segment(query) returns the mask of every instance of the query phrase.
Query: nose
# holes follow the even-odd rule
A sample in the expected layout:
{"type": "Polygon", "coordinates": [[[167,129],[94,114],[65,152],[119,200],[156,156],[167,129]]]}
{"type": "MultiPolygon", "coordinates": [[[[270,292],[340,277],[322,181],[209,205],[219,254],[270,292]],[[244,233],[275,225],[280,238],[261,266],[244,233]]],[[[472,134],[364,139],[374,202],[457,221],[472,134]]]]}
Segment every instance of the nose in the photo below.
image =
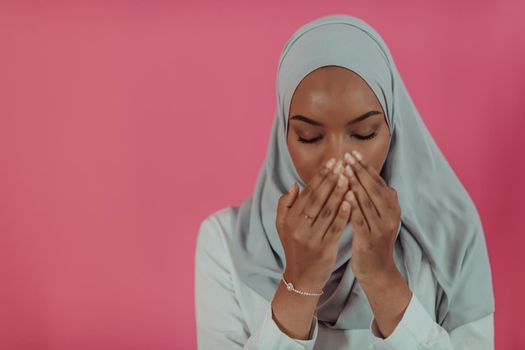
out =
{"type": "Polygon", "coordinates": [[[344,158],[344,154],[351,151],[348,148],[348,144],[344,143],[343,137],[334,137],[330,143],[329,141],[329,145],[326,149],[325,159],[327,161],[332,158],[333,158],[337,161],[338,160],[343,160],[344,158]]]}

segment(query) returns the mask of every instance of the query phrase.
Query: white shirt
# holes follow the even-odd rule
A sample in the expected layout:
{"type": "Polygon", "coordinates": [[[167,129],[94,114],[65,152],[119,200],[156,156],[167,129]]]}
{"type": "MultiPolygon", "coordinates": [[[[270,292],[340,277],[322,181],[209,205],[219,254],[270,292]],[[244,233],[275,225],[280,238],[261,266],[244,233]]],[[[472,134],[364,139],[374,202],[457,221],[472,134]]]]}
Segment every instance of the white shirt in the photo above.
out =
{"type": "Polygon", "coordinates": [[[294,350],[353,350],[370,349],[409,350],[413,349],[444,350],[494,350],[494,336],[493,313],[483,318],[456,328],[449,333],[435,322],[435,306],[437,283],[427,260],[423,261],[419,276],[415,280],[418,285],[418,296],[414,293],[400,321],[392,333],[385,340],[380,336],[374,318],[371,323],[369,329],[345,330],[335,330],[323,326],[314,314],[309,339],[305,340],[292,338],[280,330],[272,317],[271,302],[266,300],[241,281],[234,268],[230,249],[233,230],[233,220],[237,207],[230,206],[219,210],[204,219],[200,226],[196,242],[195,263],[195,300],[197,344],[199,350],[271,349],[294,350]]]}

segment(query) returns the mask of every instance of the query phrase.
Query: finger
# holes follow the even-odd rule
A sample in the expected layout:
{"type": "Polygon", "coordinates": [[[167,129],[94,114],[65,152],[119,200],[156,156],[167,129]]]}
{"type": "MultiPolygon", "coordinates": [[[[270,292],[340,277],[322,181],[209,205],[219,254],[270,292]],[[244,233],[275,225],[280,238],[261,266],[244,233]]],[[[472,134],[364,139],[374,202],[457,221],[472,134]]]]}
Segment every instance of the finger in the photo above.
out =
{"type": "Polygon", "coordinates": [[[347,153],[345,156],[349,156],[345,159],[349,161],[352,168],[348,171],[345,166],[345,172],[350,173],[354,173],[370,199],[379,217],[385,215],[388,207],[387,188],[380,186],[370,173],[369,167],[365,167],[362,162],[357,160],[347,153]]]}
{"type": "Polygon", "coordinates": [[[345,168],[345,173],[349,174],[350,180],[350,185],[353,192],[360,207],[360,211],[361,211],[368,225],[369,229],[374,229],[374,232],[377,227],[376,223],[379,222],[380,218],[379,214],[367,192],[356,176],[354,172],[350,170],[350,166],[348,164],[345,168]]]}
{"type": "Polygon", "coordinates": [[[356,150],[353,150],[352,153],[354,156],[360,163],[365,169],[369,171],[369,173],[379,186],[383,187],[387,187],[389,186],[385,181],[376,168],[374,167],[365,160],[361,153],[356,150]]]}
{"type": "Polygon", "coordinates": [[[348,200],[351,204],[352,207],[350,221],[352,222],[353,228],[356,232],[364,233],[365,235],[370,233],[370,229],[367,222],[362,210],[352,189],[345,196],[345,200],[348,200]]]}
{"type": "Polygon", "coordinates": [[[322,241],[331,242],[337,244],[341,235],[349,221],[350,215],[351,217],[352,207],[351,203],[346,200],[343,200],[338,207],[337,214],[333,220],[323,234],[322,241]]]}
{"type": "Polygon", "coordinates": [[[293,209],[291,215],[299,215],[303,209],[310,195],[319,185],[330,172],[336,162],[335,158],[331,158],[330,160],[325,163],[317,173],[305,186],[301,192],[300,192],[293,209]]]}
{"type": "MultiPolygon", "coordinates": [[[[384,201],[383,206],[389,209],[395,208],[393,201],[397,203],[397,194],[394,188],[390,187],[385,181],[382,176],[378,173],[377,169],[367,162],[358,151],[354,150],[351,152],[357,157],[355,157],[361,165],[367,170],[369,175],[376,180],[376,182],[383,191],[382,192],[384,201]]],[[[380,215],[382,213],[380,210],[380,215]]]]}
{"type": "Polygon", "coordinates": [[[297,197],[298,192],[299,188],[295,181],[288,192],[283,194],[278,201],[278,205],[276,219],[276,223],[277,227],[281,227],[290,209],[293,205],[297,197]]]}
{"type": "MultiPolygon", "coordinates": [[[[342,173],[342,160],[339,160],[337,164],[331,173],[327,175],[321,183],[310,195],[307,202],[302,210],[306,214],[315,218],[318,216],[321,209],[327,201],[338,180],[342,173]]],[[[313,223],[314,220],[309,220],[311,226],[313,223]]]]}
{"type": "MultiPolygon", "coordinates": [[[[319,239],[321,240],[329,226],[330,226],[335,217],[338,213],[339,208],[346,192],[349,188],[348,178],[344,175],[340,174],[335,187],[329,196],[326,202],[320,209],[319,213],[313,222],[312,225],[313,232],[317,232],[320,234],[319,239]]],[[[305,212],[310,213],[309,208],[305,212]]]]}

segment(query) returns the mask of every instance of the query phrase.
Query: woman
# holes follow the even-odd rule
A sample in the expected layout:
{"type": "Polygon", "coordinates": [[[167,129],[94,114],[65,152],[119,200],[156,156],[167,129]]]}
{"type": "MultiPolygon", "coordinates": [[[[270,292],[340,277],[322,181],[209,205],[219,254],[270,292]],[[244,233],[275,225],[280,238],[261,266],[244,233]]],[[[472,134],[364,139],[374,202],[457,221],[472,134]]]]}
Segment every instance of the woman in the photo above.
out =
{"type": "Polygon", "coordinates": [[[278,109],[274,119],[268,151],[253,194],[238,207],[228,207],[215,212],[202,222],[197,240],[195,278],[195,294],[198,349],[494,349],[493,323],[494,301],[491,273],[482,226],[475,206],[424,125],[402,81],[389,50],[379,34],[363,20],[347,15],[333,15],[316,19],[297,30],[288,41],[280,57],[277,79],[278,109]]]}

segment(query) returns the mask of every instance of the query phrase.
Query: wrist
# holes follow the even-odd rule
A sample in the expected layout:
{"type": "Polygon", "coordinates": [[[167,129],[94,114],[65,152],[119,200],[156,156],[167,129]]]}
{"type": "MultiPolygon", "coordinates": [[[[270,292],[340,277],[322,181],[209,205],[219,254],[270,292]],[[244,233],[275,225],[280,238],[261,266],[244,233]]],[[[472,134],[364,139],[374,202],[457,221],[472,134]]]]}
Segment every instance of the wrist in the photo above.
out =
{"type": "Polygon", "coordinates": [[[309,336],[319,297],[303,296],[287,290],[285,284],[281,281],[271,302],[272,318],[280,330],[291,338],[304,340],[309,339],[309,336]]]}
{"type": "Polygon", "coordinates": [[[281,282],[285,289],[288,289],[285,283],[282,279],[284,278],[288,284],[292,284],[294,289],[306,292],[315,294],[322,293],[325,284],[312,282],[305,279],[300,278],[300,274],[296,274],[286,271],[282,275],[281,282]]]}
{"type": "Polygon", "coordinates": [[[396,268],[394,269],[388,269],[377,274],[376,279],[370,279],[360,283],[367,297],[376,321],[377,327],[384,338],[388,337],[393,331],[402,318],[412,296],[412,292],[409,287],[400,271],[396,268]]]}
{"type": "Polygon", "coordinates": [[[394,262],[383,269],[376,272],[372,273],[365,277],[359,276],[355,277],[363,288],[376,289],[386,288],[390,285],[400,277],[403,278],[394,262]]]}

